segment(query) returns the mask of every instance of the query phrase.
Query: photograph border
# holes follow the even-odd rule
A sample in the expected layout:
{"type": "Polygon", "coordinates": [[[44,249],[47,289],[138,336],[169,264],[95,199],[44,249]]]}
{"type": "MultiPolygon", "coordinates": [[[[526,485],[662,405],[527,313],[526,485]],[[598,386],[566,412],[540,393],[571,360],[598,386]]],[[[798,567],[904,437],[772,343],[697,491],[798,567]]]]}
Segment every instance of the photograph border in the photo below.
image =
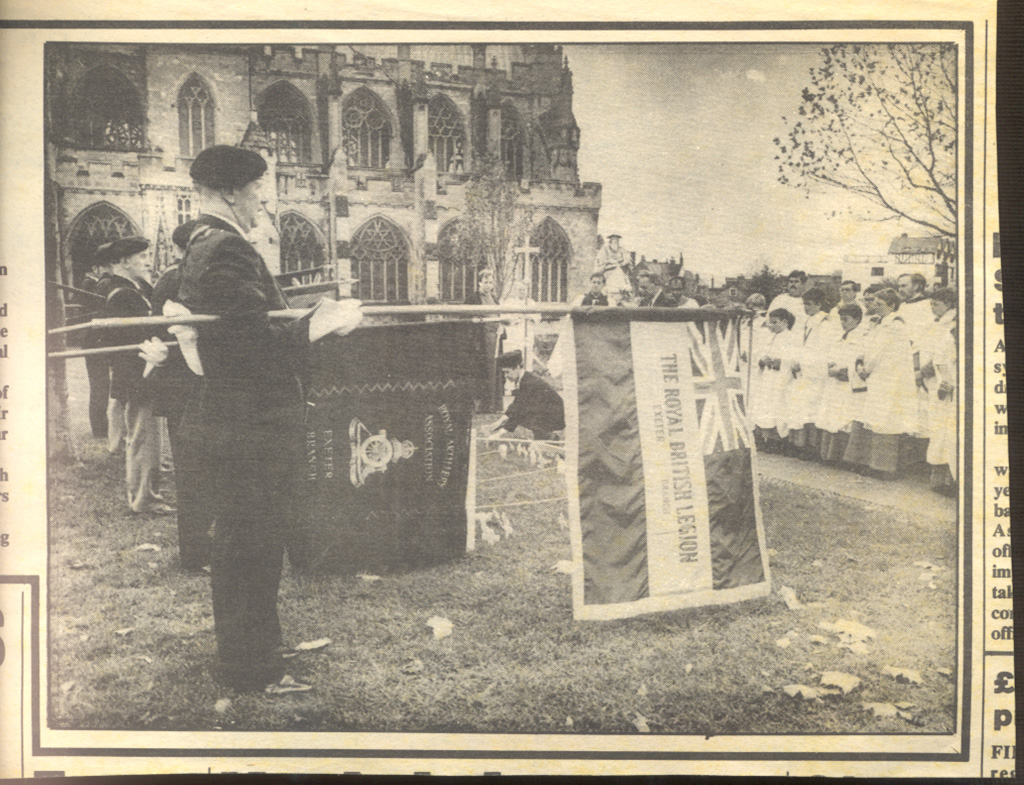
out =
{"type": "MultiPolygon", "coordinates": [[[[527,32],[534,31],[666,31],[909,30],[933,29],[963,32],[964,46],[963,171],[957,175],[964,197],[958,216],[958,235],[963,238],[962,267],[958,272],[967,318],[960,340],[963,383],[960,388],[963,435],[961,454],[965,463],[957,508],[959,532],[957,558],[963,565],[963,580],[958,588],[959,616],[956,652],[961,682],[954,714],[960,726],[960,751],[949,753],[880,753],[648,752],[632,750],[571,751],[565,750],[308,749],[304,748],[254,749],[231,748],[43,747],[41,730],[39,576],[0,576],[0,583],[30,583],[32,592],[32,753],[41,756],[380,758],[421,758],[569,760],[882,761],[967,762],[971,754],[973,591],[976,565],[972,556],[974,501],[972,492],[974,454],[973,357],[975,307],[974,220],[974,129],[975,82],[974,77],[974,23],[970,21],[730,22],[476,22],[300,21],[284,23],[280,20],[200,21],[142,21],[2,20],[0,29],[104,30],[232,30],[290,29],[300,36],[303,30],[376,31],[386,30],[527,32]]],[[[862,734],[827,735],[908,737],[956,736],[952,734],[862,734]]],[[[747,734],[719,734],[721,736],[748,737],[825,735],[800,733],[747,734]]],[[[988,25],[982,36],[986,51],[984,92],[988,95],[988,25]]],[[[47,500],[47,581],[53,568],[49,560],[50,520],[47,500]]],[[[799,42],[810,46],[828,41],[799,42]]],[[[795,42],[735,42],[765,44],[795,42]]],[[[208,733],[204,731],[174,731],[182,733],[208,733]]],[[[275,731],[286,735],[300,731],[275,731]]],[[[441,732],[417,731],[426,735],[441,732]]],[[[987,322],[982,328],[987,339],[987,322]]],[[[656,734],[668,737],[682,734],[656,734]]]]}

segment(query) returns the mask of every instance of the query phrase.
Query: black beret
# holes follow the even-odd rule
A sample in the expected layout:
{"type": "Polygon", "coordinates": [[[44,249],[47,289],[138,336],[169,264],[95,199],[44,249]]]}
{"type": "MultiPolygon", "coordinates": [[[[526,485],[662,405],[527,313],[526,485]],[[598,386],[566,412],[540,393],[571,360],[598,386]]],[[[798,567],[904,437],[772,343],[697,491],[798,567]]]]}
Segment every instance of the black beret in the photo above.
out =
{"type": "Polygon", "coordinates": [[[143,251],[151,245],[147,239],[137,236],[130,236],[100,245],[94,255],[94,264],[110,264],[143,251]]]}
{"type": "Polygon", "coordinates": [[[194,219],[185,222],[177,227],[172,234],[172,241],[177,247],[183,250],[187,247],[192,234],[198,222],[194,219]]]}
{"type": "Polygon", "coordinates": [[[503,369],[514,368],[524,364],[523,355],[520,349],[503,353],[497,358],[497,365],[499,369],[503,369]]]}
{"type": "Polygon", "coordinates": [[[197,155],[190,168],[190,176],[195,183],[214,189],[233,189],[240,188],[256,180],[263,175],[267,168],[266,162],[258,153],[238,147],[226,145],[216,145],[203,150],[197,155]]]}

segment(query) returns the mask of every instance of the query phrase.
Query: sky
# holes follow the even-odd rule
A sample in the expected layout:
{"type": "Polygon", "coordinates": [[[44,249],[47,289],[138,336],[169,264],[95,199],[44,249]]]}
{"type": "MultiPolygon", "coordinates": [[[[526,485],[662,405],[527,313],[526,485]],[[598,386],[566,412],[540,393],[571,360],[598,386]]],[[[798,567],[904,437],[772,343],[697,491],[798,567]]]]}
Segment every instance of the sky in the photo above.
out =
{"type": "Polygon", "coordinates": [[[810,273],[829,273],[842,268],[843,256],[885,256],[892,238],[906,231],[911,237],[928,234],[908,222],[864,220],[855,214],[866,205],[839,191],[807,197],[806,192],[779,183],[774,137],[784,137],[788,126],[782,117],[796,117],[802,89],[810,84],[809,69],[817,63],[819,47],[809,44],[682,44],[565,45],[574,82],[574,113],[582,133],[578,158],[580,179],[604,185],[598,232],[603,235],[615,231],[623,236],[622,245],[649,259],[683,255],[687,269],[708,277],[749,273],[766,263],[783,273],[798,268],[810,273]]]}

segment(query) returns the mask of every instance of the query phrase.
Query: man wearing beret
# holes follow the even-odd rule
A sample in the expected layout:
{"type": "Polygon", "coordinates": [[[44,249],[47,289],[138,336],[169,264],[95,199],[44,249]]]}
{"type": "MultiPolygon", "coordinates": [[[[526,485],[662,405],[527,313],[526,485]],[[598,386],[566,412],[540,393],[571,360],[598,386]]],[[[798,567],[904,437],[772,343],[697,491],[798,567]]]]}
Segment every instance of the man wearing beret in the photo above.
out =
{"type": "Polygon", "coordinates": [[[491,434],[504,430],[511,433],[519,426],[529,429],[536,440],[549,440],[555,438],[554,432],[565,429],[564,405],[560,395],[545,381],[532,373],[525,371],[522,351],[504,352],[498,359],[498,365],[507,379],[517,386],[514,399],[504,414],[491,428],[491,434]]]}
{"type": "Polygon", "coordinates": [[[211,580],[220,682],[237,691],[263,690],[273,696],[312,688],[285,674],[280,652],[282,642],[277,600],[295,474],[301,463],[305,398],[302,381],[311,333],[322,336],[324,328],[345,335],[359,320],[357,308],[343,316],[326,306],[303,320],[272,321],[267,312],[287,308],[286,300],[261,256],[245,238],[266,215],[261,190],[266,163],[256,152],[222,145],[204,149],[189,169],[202,206],[185,260],[177,301],[191,312],[218,315],[221,320],[198,329],[198,354],[203,375],[196,406],[186,413],[183,429],[192,429],[205,446],[205,462],[211,469],[215,521],[211,565],[211,580]]]}
{"type": "MultiPolygon", "coordinates": [[[[126,483],[128,504],[134,514],[169,514],[174,510],[164,504],[158,493],[161,443],[159,426],[153,412],[152,390],[144,374],[145,362],[140,357],[125,353],[112,355],[110,362],[110,397],[124,406],[126,483]]],[[[152,310],[150,306],[152,265],[148,239],[133,236],[122,238],[100,246],[95,256],[100,263],[110,263],[111,275],[102,315],[107,318],[149,316],[152,310]]],[[[101,339],[112,345],[136,343],[145,338],[134,329],[109,330],[101,339]]]]}

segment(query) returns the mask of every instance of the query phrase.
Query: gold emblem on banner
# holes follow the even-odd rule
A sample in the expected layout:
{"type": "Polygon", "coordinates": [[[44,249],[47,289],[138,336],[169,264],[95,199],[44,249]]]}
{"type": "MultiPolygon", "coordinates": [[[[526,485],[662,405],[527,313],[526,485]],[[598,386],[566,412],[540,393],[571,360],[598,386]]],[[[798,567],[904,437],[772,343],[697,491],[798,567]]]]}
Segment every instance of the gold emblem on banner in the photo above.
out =
{"type": "Polygon", "coordinates": [[[412,457],[416,449],[412,442],[387,436],[386,430],[382,429],[376,434],[372,434],[366,426],[357,418],[353,418],[349,427],[351,453],[350,464],[350,478],[354,487],[362,487],[370,474],[384,472],[394,463],[412,457]]]}

